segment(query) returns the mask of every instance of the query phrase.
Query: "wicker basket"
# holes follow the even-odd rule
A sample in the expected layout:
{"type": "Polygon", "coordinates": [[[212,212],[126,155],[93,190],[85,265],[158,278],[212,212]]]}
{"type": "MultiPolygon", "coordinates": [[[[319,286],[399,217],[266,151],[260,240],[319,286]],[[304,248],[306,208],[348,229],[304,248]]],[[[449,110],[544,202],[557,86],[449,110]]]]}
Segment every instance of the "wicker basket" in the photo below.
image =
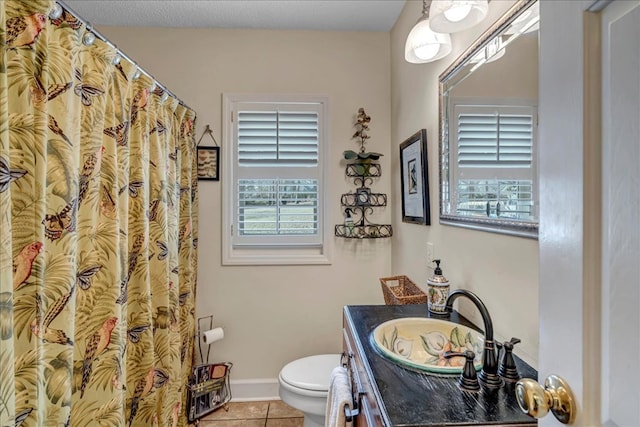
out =
{"type": "Polygon", "coordinates": [[[403,276],[396,276],[380,278],[385,304],[390,305],[421,304],[427,304],[427,294],[422,291],[419,287],[406,276],[402,275],[403,276]]]}

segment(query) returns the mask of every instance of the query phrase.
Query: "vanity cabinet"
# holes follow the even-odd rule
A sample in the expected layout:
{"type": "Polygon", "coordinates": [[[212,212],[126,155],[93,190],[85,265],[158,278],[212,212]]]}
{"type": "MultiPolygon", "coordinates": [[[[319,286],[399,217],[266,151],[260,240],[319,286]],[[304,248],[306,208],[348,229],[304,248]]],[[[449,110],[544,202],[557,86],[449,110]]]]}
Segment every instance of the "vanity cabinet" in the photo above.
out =
{"type": "Polygon", "coordinates": [[[353,335],[353,331],[345,324],[343,330],[343,361],[346,365],[352,389],[351,391],[358,411],[355,420],[355,426],[365,426],[370,427],[387,425],[382,420],[378,404],[378,400],[375,396],[372,386],[368,379],[368,375],[364,371],[364,364],[362,360],[362,350],[355,350],[357,343],[353,335]]]}
{"type": "MultiPolygon", "coordinates": [[[[343,363],[347,366],[358,414],[355,418],[354,427],[394,427],[477,426],[536,426],[537,421],[522,412],[516,401],[513,383],[508,383],[499,390],[491,394],[463,392],[457,387],[457,376],[433,376],[400,367],[376,350],[370,336],[376,326],[388,320],[404,317],[429,317],[425,304],[402,305],[346,306],[343,312],[343,363]]],[[[537,379],[537,372],[518,357],[514,357],[520,376],[537,379]]],[[[476,328],[463,317],[454,312],[448,320],[476,328]]]]}

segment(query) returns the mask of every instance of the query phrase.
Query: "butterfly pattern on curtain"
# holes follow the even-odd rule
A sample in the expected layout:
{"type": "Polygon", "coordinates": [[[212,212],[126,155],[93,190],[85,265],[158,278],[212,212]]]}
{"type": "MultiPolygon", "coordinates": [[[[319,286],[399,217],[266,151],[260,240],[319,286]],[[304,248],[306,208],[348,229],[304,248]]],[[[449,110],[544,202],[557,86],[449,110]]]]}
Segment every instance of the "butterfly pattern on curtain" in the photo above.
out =
{"type": "Polygon", "coordinates": [[[45,426],[179,426],[187,423],[184,411],[188,378],[192,367],[195,326],[195,299],[197,260],[197,182],[194,133],[195,113],[172,97],[163,102],[163,89],[152,89],[152,81],[145,76],[135,79],[136,66],[124,61],[114,65],[115,50],[99,39],[89,47],[82,43],[85,25],[66,10],[60,18],[50,19],[48,15],[54,4],[52,0],[5,0],[0,3],[0,191],[0,425],[45,426]]]}

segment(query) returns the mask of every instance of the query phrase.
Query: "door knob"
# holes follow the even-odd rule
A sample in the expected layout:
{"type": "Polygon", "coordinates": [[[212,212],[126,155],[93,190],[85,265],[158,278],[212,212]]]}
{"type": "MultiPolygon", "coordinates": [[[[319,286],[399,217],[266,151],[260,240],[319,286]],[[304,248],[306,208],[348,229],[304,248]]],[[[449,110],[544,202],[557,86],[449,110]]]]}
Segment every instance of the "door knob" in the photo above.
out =
{"type": "Polygon", "coordinates": [[[525,413],[535,418],[543,418],[550,410],[560,422],[566,424],[573,424],[576,414],[576,405],[574,396],[569,386],[564,379],[556,375],[551,374],[545,381],[544,388],[533,379],[525,378],[517,381],[515,391],[516,397],[521,410],[525,413]]]}

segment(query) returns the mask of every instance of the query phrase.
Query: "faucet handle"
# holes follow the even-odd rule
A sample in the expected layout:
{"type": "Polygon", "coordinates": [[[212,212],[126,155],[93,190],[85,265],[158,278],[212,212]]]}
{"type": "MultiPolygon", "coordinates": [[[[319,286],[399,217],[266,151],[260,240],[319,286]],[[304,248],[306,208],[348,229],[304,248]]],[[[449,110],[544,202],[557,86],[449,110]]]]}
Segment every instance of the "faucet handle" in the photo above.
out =
{"type": "Polygon", "coordinates": [[[463,390],[466,391],[476,392],[480,390],[480,386],[478,380],[474,364],[475,354],[472,350],[467,350],[462,352],[445,352],[441,355],[448,359],[454,357],[465,357],[465,364],[458,382],[459,387],[463,390]]]}
{"type": "Polygon", "coordinates": [[[514,346],[522,341],[518,338],[513,337],[510,341],[506,341],[501,345],[499,345],[499,348],[502,347],[499,369],[498,370],[498,374],[503,377],[504,380],[514,382],[520,379],[515,363],[512,352],[514,346]]]}

